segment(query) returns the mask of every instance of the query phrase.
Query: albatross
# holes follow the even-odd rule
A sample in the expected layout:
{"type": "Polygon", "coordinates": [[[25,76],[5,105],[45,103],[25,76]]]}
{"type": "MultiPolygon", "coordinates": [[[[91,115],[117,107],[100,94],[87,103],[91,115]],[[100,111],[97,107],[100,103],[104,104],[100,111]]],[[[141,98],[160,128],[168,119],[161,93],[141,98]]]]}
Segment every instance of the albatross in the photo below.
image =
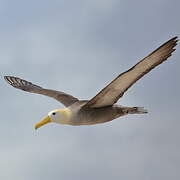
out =
{"type": "Polygon", "coordinates": [[[35,93],[43,95],[48,96],[55,99],[61,103],[65,106],[65,108],[52,110],[44,119],[35,125],[35,129],[36,129],[48,123],[53,122],[61,124],[74,125],[91,125],[108,122],[113,120],[121,116],[132,114],[144,114],[148,111],[142,107],[129,107],[123,106],[116,104],[119,99],[123,97],[124,93],[138,80],[154,68],[162,63],[167,60],[175,49],[178,40],[176,36],[162,45],[127,71],[124,72],[117,77],[109,84],[104,88],[95,96],[89,100],[80,100],[77,98],[63,92],[49,89],[46,89],[27,81],[17,77],[9,76],[4,76],[5,80],[11,85],[15,88],[32,93],[35,93]]]}

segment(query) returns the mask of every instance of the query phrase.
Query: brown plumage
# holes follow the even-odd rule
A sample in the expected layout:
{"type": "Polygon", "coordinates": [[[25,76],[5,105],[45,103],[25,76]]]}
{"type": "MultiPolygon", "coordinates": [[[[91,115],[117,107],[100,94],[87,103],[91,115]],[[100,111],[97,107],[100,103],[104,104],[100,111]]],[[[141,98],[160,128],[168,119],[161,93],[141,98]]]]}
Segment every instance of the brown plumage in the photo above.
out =
{"type": "MultiPolygon", "coordinates": [[[[126,107],[120,106],[115,104],[131,86],[138,80],[154,68],[165,61],[170,57],[172,53],[175,49],[177,42],[177,37],[174,37],[165,43],[146,57],[139,62],[131,68],[125,72],[121,74],[89,101],[80,101],[76,98],[70,95],[63,92],[47,89],[41,87],[33,84],[32,83],[16,77],[8,76],[4,77],[7,82],[14,87],[28,92],[40,94],[48,96],[53,98],[57,100],[66,106],[66,110],[58,110],[50,112],[51,113],[47,116],[53,120],[51,121],[57,122],[62,124],[81,125],[85,125],[101,123],[109,121],[114,119],[120,116],[128,114],[132,114],[147,113],[147,111],[140,107],[126,107]],[[63,121],[58,115],[58,118],[53,119],[53,113],[57,113],[64,114],[63,121]]],[[[39,125],[36,127],[41,127],[42,123],[39,125]]]]}
{"type": "Polygon", "coordinates": [[[127,71],[121,74],[102,90],[85,105],[87,107],[95,107],[93,108],[99,107],[110,106],[117,102],[119,98],[121,98],[126,91],[138,80],[158,65],[167,60],[167,58],[171,56],[172,52],[176,49],[173,48],[176,46],[177,42],[177,37],[174,37],[161,46],[131,68],[127,71]]]}
{"type": "Polygon", "coordinates": [[[6,76],[4,77],[7,82],[14,87],[28,92],[35,93],[51,97],[55,99],[60,102],[67,107],[68,106],[69,106],[77,101],[79,101],[78,99],[70,95],[60,91],[52,90],[43,88],[25,80],[21,79],[17,77],[10,76],[6,76]]]}

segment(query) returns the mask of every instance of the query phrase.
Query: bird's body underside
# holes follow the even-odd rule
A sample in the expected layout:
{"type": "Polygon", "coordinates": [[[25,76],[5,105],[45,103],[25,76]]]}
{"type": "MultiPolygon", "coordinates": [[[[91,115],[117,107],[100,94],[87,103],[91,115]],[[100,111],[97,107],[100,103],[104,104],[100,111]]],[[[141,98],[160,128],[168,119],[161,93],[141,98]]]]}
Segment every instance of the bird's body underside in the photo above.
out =
{"type": "Polygon", "coordinates": [[[146,112],[148,111],[141,107],[129,107],[121,106],[116,104],[112,106],[103,107],[99,108],[81,108],[84,103],[85,105],[85,103],[80,101],[80,104],[79,102],[77,106],[76,103],[68,108],[72,113],[71,119],[65,123],[63,124],[78,125],[93,125],[103,123],[114,120],[115,119],[122,116],[130,114],[141,114],[148,113],[146,112]],[[76,106],[75,108],[73,107],[76,106]]]}
{"type": "Polygon", "coordinates": [[[88,101],[82,101],[77,98],[63,92],[54,90],[48,89],[43,88],[25,80],[21,79],[17,77],[9,76],[4,77],[7,82],[14,87],[28,92],[33,93],[44,95],[51,97],[57,100],[67,107],[64,109],[55,110],[51,111],[48,115],[44,120],[37,124],[35,128],[38,128],[45,124],[49,122],[54,122],[62,124],[79,125],[89,125],[107,122],[122,116],[129,114],[143,114],[148,112],[141,107],[127,107],[121,106],[116,104],[119,99],[123,97],[124,93],[137,81],[149,72],[154,68],[159,65],[165,61],[171,56],[173,51],[175,51],[175,47],[177,44],[177,37],[174,37],[162,45],[146,57],[140,61],[130,69],[121,74],[103,89],[94,97],[88,101]]]}

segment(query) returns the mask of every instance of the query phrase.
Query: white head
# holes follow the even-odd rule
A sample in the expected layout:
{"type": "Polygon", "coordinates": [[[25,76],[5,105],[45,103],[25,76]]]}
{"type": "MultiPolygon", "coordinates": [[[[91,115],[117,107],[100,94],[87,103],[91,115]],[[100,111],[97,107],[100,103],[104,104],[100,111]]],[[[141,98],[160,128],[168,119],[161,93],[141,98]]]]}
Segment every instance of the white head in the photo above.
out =
{"type": "Polygon", "coordinates": [[[35,125],[35,129],[36,129],[48,123],[53,122],[61,124],[68,124],[68,123],[70,119],[71,111],[67,108],[63,108],[65,109],[57,109],[50,112],[49,112],[47,117],[46,117],[41,121],[35,125]]]}

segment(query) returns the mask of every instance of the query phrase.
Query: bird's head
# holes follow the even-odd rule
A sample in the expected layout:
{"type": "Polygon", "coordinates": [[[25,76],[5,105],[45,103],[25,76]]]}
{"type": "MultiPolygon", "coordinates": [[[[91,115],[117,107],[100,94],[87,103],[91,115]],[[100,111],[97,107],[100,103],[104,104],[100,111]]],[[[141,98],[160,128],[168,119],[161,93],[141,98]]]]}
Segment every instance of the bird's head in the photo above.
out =
{"type": "Polygon", "coordinates": [[[68,124],[68,122],[70,119],[71,111],[69,109],[65,108],[66,109],[57,109],[50,112],[49,112],[47,117],[46,117],[41,121],[35,125],[35,129],[37,129],[42,126],[48,123],[53,122],[63,124],[68,124]]]}

